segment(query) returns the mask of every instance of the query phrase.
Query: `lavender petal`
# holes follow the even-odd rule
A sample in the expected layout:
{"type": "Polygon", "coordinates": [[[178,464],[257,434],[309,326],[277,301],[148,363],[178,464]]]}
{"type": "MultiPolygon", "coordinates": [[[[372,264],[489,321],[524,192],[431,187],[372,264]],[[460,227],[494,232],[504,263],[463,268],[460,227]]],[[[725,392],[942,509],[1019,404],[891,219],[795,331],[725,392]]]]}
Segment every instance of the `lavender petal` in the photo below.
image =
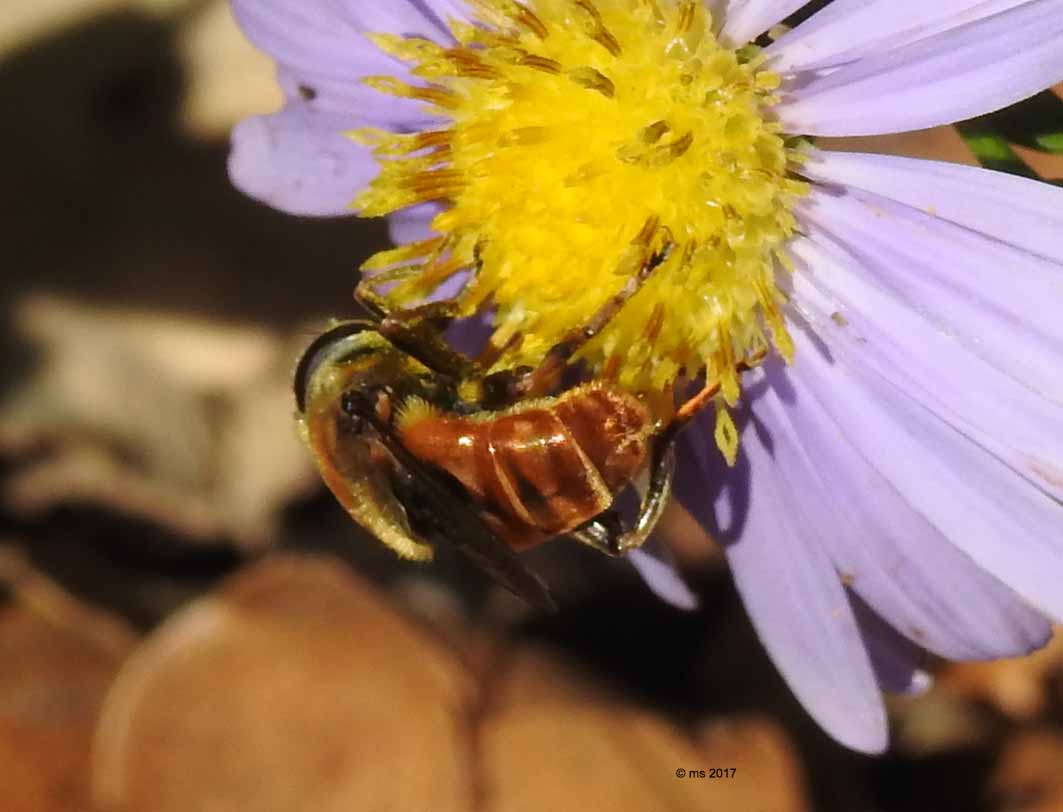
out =
{"type": "Polygon", "coordinates": [[[1035,445],[1038,432],[1043,443],[1058,443],[1050,427],[1025,422],[1033,402],[1013,399],[1014,389],[999,400],[983,380],[952,368],[967,361],[963,344],[948,348],[949,336],[933,342],[934,326],[921,328],[913,319],[901,320],[904,306],[889,309],[886,296],[875,296],[872,285],[857,285],[845,270],[856,267],[852,260],[811,240],[793,246],[799,262],[810,263],[794,275],[793,304],[806,316],[815,340],[799,330],[794,337],[799,350],[794,375],[812,391],[824,393],[817,404],[836,426],[835,443],[845,440],[881,475],[898,497],[962,552],[1037,609],[1057,619],[1063,617],[1063,507],[1050,491],[1060,485],[1057,469],[1040,469],[1054,460],[1035,445]],[[1022,462],[1022,439],[1028,440],[1038,456],[1022,462]],[[995,417],[1000,437],[980,427],[995,417]],[[874,316],[891,322],[888,334],[875,325],[874,316]]]}
{"type": "Polygon", "coordinates": [[[1063,0],[1032,0],[1022,5],[931,36],[884,53],[875,54],[827,73],[809,78],[800,74],[784,85],[785,97],[777,108],[784,131],[811,135],[834,136],[893,133],[945,124],[997,110],[1035,94],[1063,78],[1063,0]]]}
{"type": "Polygon", "coordinates": [[[817,182],[857,188],[874,193],[1059,263],[1063,265],[1063,188],[1010,174],[957,164],[881,155],[813,150],[801,172],[817,182]]]}
{"type": "Polygon", "coordinates": [[[449,20],[469,21],[471,9],[468,0],[407,0],[412,5],[423,10],[426,16],[435,21],[438,27],[445,30],[449,30],[449,20]]]}
{"type": "MultiPolygon", "coordinates": [[[[277,69],[277,80],[288,101],[300,103],[317,112],[344,114],[347,118],[343,132],[373,126],[400,131],[428,128],[439,120],[427,112],[423,104],[413,99],[399,98],[381,92],[355,79],[335,79],[296,70],[282,63],[277,69]]],[[[403,76],[403,70],[396,70],[393,75],[403,76]]]]}
{"type": "MultiPolygon", "coordinates": [[[[363,0],[317,0],[336,10],[339,16],[361,31],[376,32],[389,32],[407,36],[418,36],[441,40],[450,38],[450,33],[444,23],[443,17],[455,9],[455,4],[444,0],[390,0],[386,2],[367,2],[363,0]]],[[[310,0],[287,0],[287,2],[307,2],[310,0]]],[[[468,5],[464,16],[468,16],[468,5]]]]}
{"type": "Polygon", "coordinates": [[[667,549],[651,540],[641,548],[633,550],[627,554],[627,559],[638,573],[650,590],[662,600],[672,606],[685,611],[692,611],[697,609],[699,605],[698,597],[685,582],[679,573],[667,549]]]}
{"type": "Polygon", "coordinates": [[[828,241],[838,242],[855,260],[852,270],[878,287],[889,291],[911,310],[919,312],[978,357],[1057,407],[1063,405],[1063,284],[1063,266],[884,197],[854,189],[821,188],[798,205],[798,218],[828,241]]]}
{"type": "MultiPolygon", "coordinates": [[[[231,0],[234,15],[241,29],[255,45],[278,61],[306,74],[356,82],[363,76],[380,73],[390,73],[402,64],[384,54],[365,38],[365,32],[392,30],[382,26],[366,26],[360,17],[346,12],[341,4],[319,0],[231,0]]],[[[371,9],[391,7],[391,3],[365,3],[359,4],[371,9]]],[[[423,29],[433,30],[422,15],[418,15],[423,29]]]]}
{"type": "MultiPolygon", "coordinates": [[[[804,507],[818,539],[848,587],[896,629],[914,643],[944,657],[961,660],[988,659],[1025,653],[1044,645],[1050,632],[1049,623],[1000,581],[970,560],[942,531],[909,504],[895,486],[847,438],[846,424],[837,422],[823,404],[838,396],[838,390],[853,386],[839,357],[828,357],[834,335],[821,338],[822,329],[815,329],[827,351],[819,349],[802,330],[794,330],[798,355],[792,370],[775,363],[768,369],[773,388],[762,396],[765,421],[769,427],[780,477],[801,493],[804,507]]],[[[805,301],[804,291],[795,287],[794,295],[805,301]]]]}
{"type": "Polygon", "coordinates": [[[746,44],[805,5],[809,0],[731,0],[726,8],[721,34],[726,43],[737,46],[746,44]]]}
{"type": "Polygon", "coordinates": [[[389,216],[388,221],[391,240],[397,245],[401,245],[426,240],[437,235],[431,228],[431,221],[440,210],[440,206],[435,203],[422,203],[401,210],[389,216]]]}
{"type": "Polygon", "coordinates": [[[889,51],[901,46],[1023,4],[1028,0],[938,0],[930,4],[922,0],[835,0],[831,4],[766,48],[764,53],[771,61],[771,69],[782,72],[831,68],[868,56],[889,51]]]}
{"type": "Polygon", "coordinates": [[[377,4],[282,0],[232,0],[237,20],[249,39],[278,62],[278,81],[289,100],[302,102],[320,111],[346,113],[352,117],[348,129],[371,124],[406,130],[425,126],[433,120],[424,112],[422,103],[385,94],[368,87],[362,80],[370,75],[385,75],[416,83],[405,64],[383,53],[365,37],[366,33],[402,31],[443,41],[451,39],[428,5],[421,7],[411,0],[395,3],[377,4]]]}
{"type": "Polygon", "coordinates": [[[887,692],[915,695],[925,693],[933,684],[933,677],[922,667],[928,658],[926,652],[898,633],[857,596],[850,593],[854,611],[880,687],[887,692]]]}
{"type": "MultiPolygon", "coordinates": [[[[707,443],[693,443],[694,434],[681,445],[681,476],[677,481],[684,503],[696,513],[709,519],[708,528],[724,543],[738,590],[764,647],[802,704],[825,730],[849,748],[871,753],[881,752],[887,744],[886,720],[875,676],[847,596],[832,563],[816,538],[816,525],[810,521],[800,489],[795,490],[774,458],[773,440],[766,428],[760,399],[747,416],[748,429],[743,438],[738,469],[725,479],[719,478],[718,452],[707,443]],[[713,483],[722,488],[718,494],[710,494],[704,483],[713,483]],[[709,508],[712,503],[732,509],[718,512],[709,508]],[[692,489],[700,483],[705,490],[699,498],[692,489]],[[695,483],[691,468],[700,469],[695,483]]],[[[764,382],[763,371],[749,373],[754,386],[764,382]]]]}
{"type": "Polygon", "coordinates": [[[348,116],[315,111],[299,103],[293,103],[277,114],[246,119],[238,124],[232,134],[232,145],[228,165],[231,182],[241,191],[274,207],[293,214],[308,216],[336,216],[352,213],[351,203],[357,190],[365,186],[378,170],[369,151],[341,134],[349,124],[348,116]]]}

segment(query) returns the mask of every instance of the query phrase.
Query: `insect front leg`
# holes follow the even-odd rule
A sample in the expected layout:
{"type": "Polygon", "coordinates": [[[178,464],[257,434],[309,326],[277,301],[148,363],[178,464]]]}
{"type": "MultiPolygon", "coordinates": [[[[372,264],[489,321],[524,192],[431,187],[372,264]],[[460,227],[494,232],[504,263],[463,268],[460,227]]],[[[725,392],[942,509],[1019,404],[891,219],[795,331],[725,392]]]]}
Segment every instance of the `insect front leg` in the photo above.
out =
{"type": "Polygon", "coordinates": [[[643,545],[651,535],[670,500],[675,464],[674,446],[670,438],[658,438],[654,445],[649,485],[643,498],[633,526],[625,531],[617,513],[611,508],[580,527],[567,534],[573,538],[611,556],[620,556],[643,545]]]}
{"type": "Polygon", "coordinates": [[[450,300],[428,303],[412,308],[401,310],[390,310],[383,298],[361,283],[355,290],[355,299],[364,308],[369,311],[377,322],[377,331],[398,348],[434,372],[459,380],[480,376],[479,368],[475,362],[450,347],[442,338],[443,332],[458,314],[456,303],[450,300]]]}

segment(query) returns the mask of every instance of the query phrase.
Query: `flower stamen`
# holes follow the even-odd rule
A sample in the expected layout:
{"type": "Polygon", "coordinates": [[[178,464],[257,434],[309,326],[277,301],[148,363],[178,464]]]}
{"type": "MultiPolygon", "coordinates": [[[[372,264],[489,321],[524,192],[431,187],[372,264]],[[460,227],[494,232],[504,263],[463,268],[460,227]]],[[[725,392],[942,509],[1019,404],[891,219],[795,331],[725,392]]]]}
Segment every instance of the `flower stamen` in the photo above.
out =
{"type": "MultiPolygon", "coordinates": [[[[411,85],[386,76],[368,79],[371,86],[394,95],[421,100],[446,124],[413,135],[367,130],[352,135],[371,146],[381,162],[380,176],[354,201],[361,214],[374,217],[430,200],[444,205],[431,224],[446,240],[379,253],[365,264],[366,282],[397,307],[411,306],[456,272],[471,272],[456,300],[464,316],[489,308],[496,328],[494,370],[535,363],[575,325],[584,324],[626,285],[637,265],[629,253],[647,223],[656,224],[644,243],[674,242],[673,249],[603,331],[578,351],[594,372],[640,393],[663,393],[698,375],[717,383],[720,414],[739,399],[739,368],[772,344],[788,359],[792,353],[775,278],[789,267],[784,246],[796,228],[791,208],[808,187],[791,175],[802,155],[793,142],[786,143],[770,113],[780,78],[763,69],[754,48],[728,49],[715,40],[710,14],[699,0],[541,0],[525,5],[509,0],[474,0],[478,24],[451,23],[457,45],[447,48],[423,39],[374,34],[377,47],[410,64],[414,75],[431,84],[411,85]],[[396,283],[395,266],[409,267],[396,283]]],[[[717,417],[717,441],[727,455],[737,434],[729,417],[717,417]]]]}

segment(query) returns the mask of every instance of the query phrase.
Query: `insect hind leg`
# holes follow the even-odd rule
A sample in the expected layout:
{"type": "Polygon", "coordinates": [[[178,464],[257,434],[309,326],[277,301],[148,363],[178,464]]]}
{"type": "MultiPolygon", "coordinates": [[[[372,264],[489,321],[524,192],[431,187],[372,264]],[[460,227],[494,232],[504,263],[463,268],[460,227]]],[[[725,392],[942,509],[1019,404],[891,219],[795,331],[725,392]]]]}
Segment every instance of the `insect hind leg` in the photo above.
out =
{"type": "Polygon", "coordinates": [[[675,464],[674,446],[670,438],[659,438],[654,445],[649,484],[632,527],[625,529],[616,510],[610,509],[567,534],[576,540],[611,556],[620,556],[643,545],[650,537],[670,500],[675,464]]]}

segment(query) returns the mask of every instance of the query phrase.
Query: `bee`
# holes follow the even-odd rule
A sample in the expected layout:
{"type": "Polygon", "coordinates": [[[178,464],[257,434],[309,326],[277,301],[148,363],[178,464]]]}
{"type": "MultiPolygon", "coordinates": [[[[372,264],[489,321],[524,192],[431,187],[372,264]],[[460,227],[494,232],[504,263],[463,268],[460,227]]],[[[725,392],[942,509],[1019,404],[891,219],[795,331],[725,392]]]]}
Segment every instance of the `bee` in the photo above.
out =
{"type": "Polygon", "coordinates": [[[674,467],[673,441],[678,432],[719,390],[719,384],[707,384],[665,421],[654,417],[643,398],[613,383],[591,379],[566,387],[562,381],[574,355],[607,325],[672,251],[671,239],[655,240],[662,231],[649,221],[632,243],[640,258],[628,283],[583,325],[573,330],[547,352],[538,366],[487,374],[485,366],[453,350],[440,336],[455,314],[451,302],[389,312],[380,298],[360,285],[356,296],[372,318],[339,323],[312,342],[297,365],[294,383],[301,432],[329,489],[356,522],[403,558],[428,561],[436,543],[457,548],[507,588],[534,606],[554,607],[546,585],[522,563],[517,553],[555,537],[567,536],[614,556],[639,547],[650,535],[669,500],[674,467]],[[633,522],[626,528],[614,504],[619,494],[648,470],[648,484],[633,522]]]}

